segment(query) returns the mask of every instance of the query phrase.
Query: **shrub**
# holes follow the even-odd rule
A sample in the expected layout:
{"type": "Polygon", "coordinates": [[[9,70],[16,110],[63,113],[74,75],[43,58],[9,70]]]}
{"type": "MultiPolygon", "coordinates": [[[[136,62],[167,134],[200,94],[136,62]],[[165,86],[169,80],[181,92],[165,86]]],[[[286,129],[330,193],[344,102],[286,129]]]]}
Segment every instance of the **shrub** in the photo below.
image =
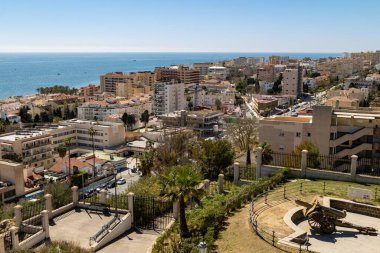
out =
{"type": "Polygon", "coordinates": [[[72,175],[71,180],[72,185],[73,185],[77,186],[81,188],[82,187],[82,183],[86,181],[88,178],[88,173],[86,172],[79,172],[79,173],[72,175]]]}
{"type": "Polygon", "coordinates": [[[130,185],[128,189],[128,192],[133,192],[135,195],[142,196],[156,197],[160,196],[161,190],[162,190],[157,177],[151,176],[149,177],[144,177],[142,178],[138,181],[130,185]]]}
{"type": "Polygon", "coordinates": [[[289,172],[289,169],[283,169],[271,177],[261,179],[251,184],[238,187],[232,188],[231,192],[225,195],[220,194],[212,195],[204,200],[200,206],[187,212],[187,218],[189,229],[192,234],[191,238],[185,239],[178,243],[178,224],[166,233],[164,238],[159,238],[153,248],[153,252],[196,252],[196,245],[202,240],[206,241],[211,248],[218,237],[219,232],[222,227],[228,213],[229,213],[239,208],[253,197],[262,193],[268,189],[277,185],[284,181],[289,172]],[[171,248],[172,244],[175,249],[171,248]]]}

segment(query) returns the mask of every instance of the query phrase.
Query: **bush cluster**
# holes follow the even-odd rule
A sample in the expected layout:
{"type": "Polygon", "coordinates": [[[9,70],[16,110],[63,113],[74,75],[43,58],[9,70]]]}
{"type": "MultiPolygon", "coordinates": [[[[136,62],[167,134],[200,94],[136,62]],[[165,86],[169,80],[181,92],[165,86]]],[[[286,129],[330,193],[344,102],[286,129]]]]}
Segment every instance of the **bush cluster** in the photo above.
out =
{"type": "Polygon", "coordinates": [[[191,238],[183,239],[178,243],[179,238],[178,233],[178,223],[170,230],[160,238],[157,241],[152,252],[198,252],[197,245],[200,241],[206,241],[210,248],[211,249],[219,234],[220,230],[223,226],[226,218],[228,214],[240,208],[254,197],[269,189],[273,188],[284,181],[288,173],[288,169],[283,169],[271,177],[262,179],[251,184],[240,187],[233,188],[231,192],[225,195],[217,194],[205,199],[199,207],[189,211],[187,214],[187,219],[190,230],[192,234],[191,238]]]}

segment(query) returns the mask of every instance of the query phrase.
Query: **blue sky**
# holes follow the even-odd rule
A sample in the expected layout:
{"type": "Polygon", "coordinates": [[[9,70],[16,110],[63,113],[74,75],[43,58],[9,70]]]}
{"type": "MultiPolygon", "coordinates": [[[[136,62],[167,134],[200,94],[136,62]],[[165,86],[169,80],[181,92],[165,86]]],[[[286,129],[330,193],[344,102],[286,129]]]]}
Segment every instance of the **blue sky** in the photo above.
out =
{"type": "Polygon", "coordinates": [[[380,0],[374,0],[242,0],[97,0],[0,0],[0,52],[85,52],[89,51],[112,52],[227,52],[335,52],[373,50],[380,50],[380,18],[380,0]]]}

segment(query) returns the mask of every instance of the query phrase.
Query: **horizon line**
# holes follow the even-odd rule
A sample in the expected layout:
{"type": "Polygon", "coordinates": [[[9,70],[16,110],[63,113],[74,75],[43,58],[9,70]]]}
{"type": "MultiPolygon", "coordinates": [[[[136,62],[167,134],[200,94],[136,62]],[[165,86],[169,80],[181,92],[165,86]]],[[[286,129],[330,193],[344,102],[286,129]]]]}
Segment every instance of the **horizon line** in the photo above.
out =
{"type": "MultiPolygon", "coordinates": [[[[309,53],[322,54],[331,53],[335,54],[342,53],[342,54],[346,52],[351,53],[347,51],[336,52],[338,51],[325,52],[305,51],[10,51],[12,52],[6,51],[0,51],[1,54],[25,53],[247,53],[251,54],[256,53],[279,53],[283,54],[288,53],[309,53]]],[[[370,52],[370,50],[366,51],[359,51],[362,52],[370,52]]]]}

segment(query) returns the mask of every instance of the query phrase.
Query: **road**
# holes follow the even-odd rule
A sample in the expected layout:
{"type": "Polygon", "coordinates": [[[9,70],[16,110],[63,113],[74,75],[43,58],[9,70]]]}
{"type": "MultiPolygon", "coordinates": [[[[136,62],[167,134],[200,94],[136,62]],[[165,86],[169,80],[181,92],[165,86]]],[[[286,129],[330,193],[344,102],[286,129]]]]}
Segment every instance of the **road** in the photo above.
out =
{"type": "MultiPolygon", "coordinates": [[[[120,171],[116,176],[117,180],[124,178],[126,181],[126,183],[121,185],[117,185],[117,191],[118,193],[122,193],[126,191],[131,184],[138,181],[140,177],[138,173],[134,173],[130,170],[133,168],[136,168],[136,159],[131,157],[127,158],[127,162],[125,168],[120,171]]],[[[102,188],[103,185],[106,184],[114,179],[114,176],[109,176],[109,177],[102,179],[91,184],[81,189],[80,188],[80,192],[90,192],[98,188],[102,188]]],[[[112,188],[108,188],[108,192],[114,194],[114,192],[115,188],[113,186],[112,188]]]]}
{"type": "MultiPolygon", "coordinates": [[[[129,158],[127,158],[127,160],[126,169],[121,171],[117,176],[117,179],[124,178],[126,181],[126,183],[121,185],[117,185],[117,190],[118,194],[120,193],[124,193],[128,189],[130,185],[136,182],[140,179],[140,177],[139,173],[134,173],[130,170],[133,168],[136,168],[136,159],[131,157],[129,158]]],[[[114,187],[108,189],[108,192],[114,194],[114,187]]]]}

